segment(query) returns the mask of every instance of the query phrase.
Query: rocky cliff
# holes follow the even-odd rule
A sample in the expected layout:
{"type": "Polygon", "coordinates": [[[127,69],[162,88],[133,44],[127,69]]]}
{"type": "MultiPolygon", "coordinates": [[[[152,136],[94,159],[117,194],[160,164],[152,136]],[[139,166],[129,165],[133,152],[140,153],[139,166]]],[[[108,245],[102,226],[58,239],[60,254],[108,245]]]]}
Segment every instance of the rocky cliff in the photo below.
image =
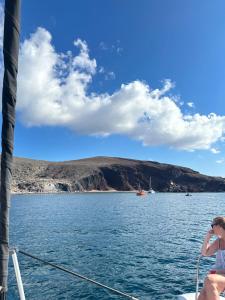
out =
{"type": "Polygon", "coordinates": [[[54,162],[42,161],[20,158],[14,158],[14,165],[12,185],[12,191],[17,193],[38,192],[60,192],[91,191],[95,190],[102,191],[114,190],[119,191],[132,191],[137,189],[139,184],[143,189],[148,190],[150,176],[152,183],[152,187],[155,191],[164,192],[225,192],[225,179],[220,177],[214,177],[203,175],[188,168],[150,161],[143,161],[119,158],[101,157],[90,158],[78,160],[61,162],[54,162]]]}

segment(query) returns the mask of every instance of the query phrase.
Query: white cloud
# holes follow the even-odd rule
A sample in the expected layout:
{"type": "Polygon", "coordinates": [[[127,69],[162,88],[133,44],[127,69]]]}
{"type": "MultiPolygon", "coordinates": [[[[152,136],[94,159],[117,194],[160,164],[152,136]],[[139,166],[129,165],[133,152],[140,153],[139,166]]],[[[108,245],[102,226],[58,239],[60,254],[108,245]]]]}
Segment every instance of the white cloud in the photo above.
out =
{"type": "Polygon", "coordinates": [[[221,151],[215,148],[211,148],[210,150],[213,154],[217,154],[221,152],[221,151]]]}
{"type": "Polygon", "coordinates": [[[113,46],[112,44],[112,49],[116,51],[117,54],[121,54],[123,51],[123,49],[120,44],[120,40],[117,40],[115,44],[113,46]]]}
{"type": "Polygon", "coordinates": [[[100,74],[104,74],[105,72],[105,70],[103,66],[100,66],[99,71],[100,74]]]}
{"type": "Polygon", "coordinates": [[[78,56],[74,57],[72,64],[73,64],[73,70],[75,70],[77,68],[81,69],[82,71],[86,71],[90,73],[90,74],[94,74],[96,70],[96,66],[97,66],[95,59],[91,60],[90,61],[89,54],[89,50],[86,42],[79,39],[78,38],[75,42],[74,40],[74,45],[80,48],[80,53],[78,56]]]}
{"type": "Polygon", "coordinates": [[[217,160],[216,163],[220,164],[224,163],[224,159],[219,159],[221,160],[217,160]]]}
{"type": "Polygon", "coordinates": [[[99,45],[99,47],[100,49],[105,51],[108,50],[108,47],[105,42],[101,41],[99,45]]]}
{"type": "MultiPolygon", "coordinates": [[[[88,88],[97,69],[96,60],[90,58],[87,42],[78,39],[73,43],[79,50],[79,54],[74,56],[71,51],[64,53],[57,53],[52,44],[51,34],[43,28],[38,28],[36,32],[21,44],[19,63],[18,88],[18,101],[17,108],[20,119],[26,126],[63,126],[71,129],[78,133],[83,134],[101,136],[106,136],[114,134],[123,134],[140,141],[146,146],[155,145],[166,145],[174,148],[191,151],[199,149],[207,149],[213,151],[212,145],[223,138],[225,130],[225,116],[219,116],[215,114],[206,115],[196,114],[185,115],[176,102],[176,96],[167,96],[166,93],[172,89],[174,85],[169,79],[165,80],[160,89],[151,89],[149,85],[138,80],[122,85],[118,90],[111,94],[88,93],[88,88]]],[[[104,72],[104,68],[100,70],[104,72]]]]}
{"type": "Polygon", "coordinates": [[[113,71],[109,71],[111,72],[106,73],[105,78],[106,80],[115,79],[115,77],[116,77],[114,72],[113,71]]]}
{"type": "Polygon", "coordinates": [[[188,102],[187,105],[188,106],[191,108],[194,108],[194,103],[192,102],[188,102]]]}
{"type": "Polygon", "coordinates": [[[115,53],[119,55],[123,52],[123,48],[120,45],[120,40],[118,40],[114,43],[116,44],[112,44],[111,46],[108,46],[105,42],[101,41],[99,45],[99,48],[104,51],[109,51],[115,53]]]}
{"type": "Polygon", "coordinates": [[[109,72],[105,70],[106,69],[102,66],[100,66],[98,71],[100,75],[101,74],[104,74],[104,79],[107,80],[112,80],[116,78],[114,77],[116,77],[114,72],[113,71],[109,71],[109,72]]]}

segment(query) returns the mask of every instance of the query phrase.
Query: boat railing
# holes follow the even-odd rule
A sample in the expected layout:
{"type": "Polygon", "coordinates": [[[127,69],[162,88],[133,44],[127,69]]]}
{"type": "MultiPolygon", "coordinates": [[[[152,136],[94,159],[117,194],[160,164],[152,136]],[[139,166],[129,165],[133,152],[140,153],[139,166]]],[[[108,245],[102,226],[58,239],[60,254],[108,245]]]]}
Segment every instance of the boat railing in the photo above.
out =
{"type": "MultiPolygon", "coordinates": [[[[197,300],[198,299],[199,289],[200,275],[199,277],[200,263],[201,258],[205,257],[201,255],[199,255],[197,259],[196,270],[196,285],[195,300],[197,300]]],[[[224,292],[222,294],[224,297],[224,292]]]]}
{"type": "MultiPolygon", "coordinates": [[[[200,254],[197,258],[196,267],[196,278],[195,276],[196,284],[196,288],[195,292],[187,293],[180,295],[177,298],[177,300],[194,300],[194,299],[197,300],[199,295],[199,291],[200,275],[200,264],[201,258],[205,257],[201,255],[200,254]]],[[[223,292],[220,298],[221,299],[225,299],[224,297],[224,293],[223,292]]]]}
{"type": "Polygon", "coordinates": [[[196,285],[195,300],[199,299],[198,298],[199,284],[199,275],[200,261],[202,257],[202,255],[199,255],[197,259],[196,270],[196,285]]]}

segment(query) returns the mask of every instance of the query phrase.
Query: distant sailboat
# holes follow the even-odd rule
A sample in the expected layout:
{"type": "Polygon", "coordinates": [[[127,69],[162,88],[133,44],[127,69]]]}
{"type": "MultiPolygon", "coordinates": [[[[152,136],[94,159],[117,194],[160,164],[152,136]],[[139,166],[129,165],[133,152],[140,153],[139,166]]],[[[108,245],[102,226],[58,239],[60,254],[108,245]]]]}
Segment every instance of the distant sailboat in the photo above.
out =
{"type": "Polygon", "coordinates": [[[151,176],[150,176],[149,189],[148,193],[152,193],[152,194],[156,192],[152,189],[151,182],[151,176]]]}

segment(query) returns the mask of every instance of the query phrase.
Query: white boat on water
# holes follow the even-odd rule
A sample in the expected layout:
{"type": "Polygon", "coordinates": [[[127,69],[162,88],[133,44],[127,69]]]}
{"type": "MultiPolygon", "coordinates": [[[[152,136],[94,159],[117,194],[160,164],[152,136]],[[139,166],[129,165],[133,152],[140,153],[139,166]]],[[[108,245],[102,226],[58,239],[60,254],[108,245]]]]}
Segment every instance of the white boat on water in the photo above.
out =
{"type": "Polygon", "coordinates": [[[156,192],[152,189],[151,180],[151,176],[150,176],[149,189],[148,193],[154,194],[156,192]]]}

